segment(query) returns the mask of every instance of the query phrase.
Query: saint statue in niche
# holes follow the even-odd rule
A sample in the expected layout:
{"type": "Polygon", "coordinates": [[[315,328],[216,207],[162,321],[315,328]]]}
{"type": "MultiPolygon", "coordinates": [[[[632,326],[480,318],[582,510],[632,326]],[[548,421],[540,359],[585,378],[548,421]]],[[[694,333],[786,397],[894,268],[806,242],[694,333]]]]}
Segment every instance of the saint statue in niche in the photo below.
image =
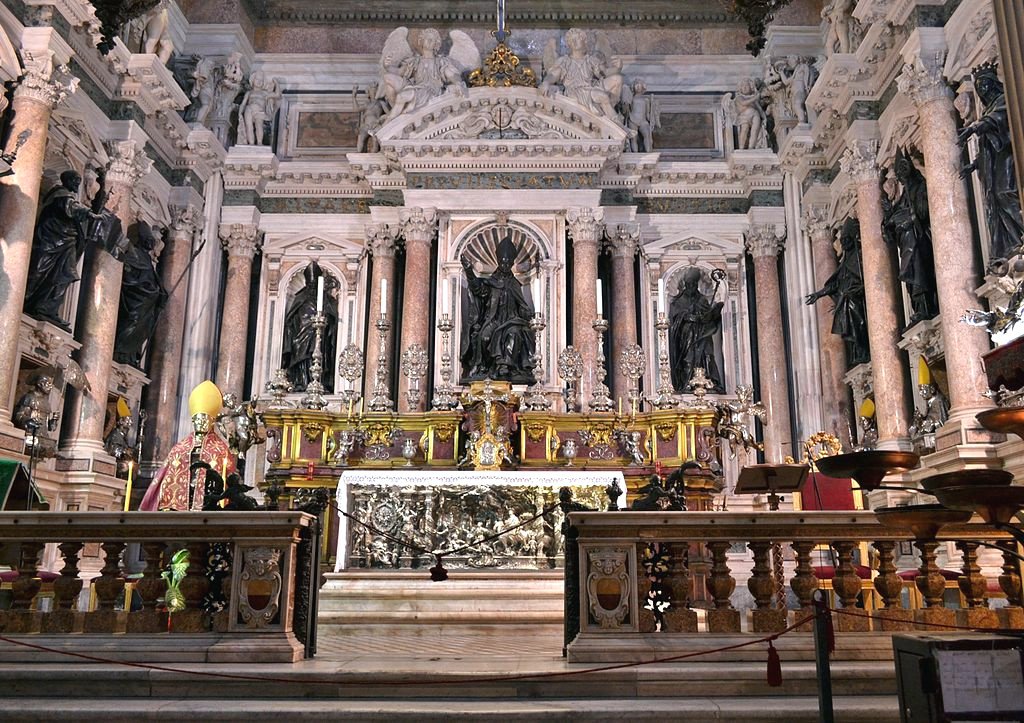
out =
{"type": "Polygon", "coordinates": [[[841,336],[846,343],[848,362],[851,367],[867,362],[870,357],[866,321],[866,310],[860,246],[860,231],[858,219],[851,217],[844,222],[840,235],[841,253],[838,267],[821,289],[807,296],[805,302],[811,305],[824,296],[829,296],[834,303],[832,333],[841,336]]]}
{"type": "Polygon", "coordinates": [[[533,372],[534,336],[529,324],[535,308],[525,298],[522,286],[513,273],[513,265],[520,251],[507,235],[497,245],[497,269],[488,277],[477,276],[470,258],[464,255],[462,263],[468,281],[469,293],[468,311],[463,320],[461,361],[463,382],[489,379],[528,384],[536,383],[533,372]]]}
{"type": "MultiPolygon", "coordinates": [[[[695,266],[686,269],[677,295],[672,299],[669,310],[669,346],[673,389],[679,392],[686,392],[696,368],[702,368],[706,376],[712,383],[711,391],[718,393],[725,389],[715,356],[714,342],[721,329],[721,314],[724,303],[714,301],[714,292],[706,296],[700,289],[703,274],[700,268],[695,266]]],[[[715,292],[719,288],[716,281],[715,292]]]]}
{"type": "Polygon", "coordinates": [[[325,296],[323,308],[326,324],[322,332],[323,371],[321,381],[327,393],[334,393],[334,366],[338,320],[337,306],[332,291],[338,286],[332,275],[324,273],[315,259],[303,270],[304,284],[289,301],[285,313],[282,358],[282,367],[286,370],[288,379],[296,391],[304,391],[311,380],[310,369],[315,348],[316,334],[313,322],[317,306],[317,279],[323,275],[325,281],[325,296]]]}
{"type": "Polygon", "coordinates": [[[922,174],[917,168],[904,148],[897,154],[894,164],[895,177],[901,188],[888,206],[883,228],[886,241],[899,249],[899,279],[906,283],[912,306],[911,325],[923,320],[933,318],[939,313],[938,304],[926,183],[922,174]]]}

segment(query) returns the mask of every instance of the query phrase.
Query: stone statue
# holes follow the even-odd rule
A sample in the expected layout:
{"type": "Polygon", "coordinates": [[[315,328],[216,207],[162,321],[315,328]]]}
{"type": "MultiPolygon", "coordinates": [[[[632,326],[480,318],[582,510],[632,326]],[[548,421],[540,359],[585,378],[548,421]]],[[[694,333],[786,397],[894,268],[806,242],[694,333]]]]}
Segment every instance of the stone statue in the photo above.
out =
{"type": "Polygon", "coordinates": [[[326,321],[322,334],[323,369],[321,381],[327,393],[333,393],[335,376],[334,364],[338,321],[337,305],[332,293],[337,284],[333,277],[324,273],[316,261],[312,261],[303,271],[304,284],[289,301],[285,311],[282,365],[296,391],[304,391],[311,380],[311,368],[316,337],[313,319],[316,314],[318,278],[322,276],[325,282],[325,296],[323,310],[326,321]]]}
{"type": "Polygon", "coordinates": [[[114,349],[114,360],[119,363],[140,367],[144,351],[153,334],[160,313],[166,301],[167,293],[163,287],[157,269],[158,261],[164,245],[162,235],[156,232],[143,220],[131,226],[129,237],[134,237],[123,257],[124,266],[114,349]]]}
{"type": "Polygon", "coordinates": [[[806,103],[808,94],[815,81],[814,73],[811,63],[805,58],[792,55],[787,57],[785,68],[781,74],[782,81],[788,90],[789,100],[789,107],[800,125],[805,125],[809,123],[809,115],[806,103]]]}
{"type": "Polygon", "coordinates": [[[213,106],[210,121],[210,126],[215,135],[226,148],[230,142],[229,135],[231,123],[231,118],[238,106],[238,97],[241,91],[244,80],[244,74],[241,64],[241,54],[236,52],[231,54],[222,67],[216,82],[213,99],[213,106]]]}
{"type": "Polygon", "coordinates": [[[419,31],[411,40],[408,28],[400,27],[392,32],[385,43],[381,59],[381,77],[375,99],[383,99],[389,107],[388,120],[418,108],[449,91],[463,96],[467,90],[462,75],[481,65],[480,53],[471,38],[463,31],[453,30],[448,33],[452,44],[448,55],[438,55],[442,45],[441,34],[435,29],[430,28],[419,31]]]}
{"type": "Polygon", "coordinates": [[[1024,231],[1007,110],[1007,105],[1003,85],[998,78],[996,67],[990,63],[974,69],[974,85],[983,108],[979,120],[961,130],[958,139],[962,147],[972,135],[978,138],[977,159],[963,168],[961,175],[965,176],[977,171],[984,190],[986,217],[991,238],[989,268],[1000,261],[1008,259],[1020,252],[1024,231]]]}
{"type": "Polygon", "coordinates": [[[54,387],[54,375],[48,371],[43,370],[34,374],[30,381],[31,387],[19,399],[15,405],[12,416],[14,426],[34,434],[44,431],[55,431],[59,415],[52,407],[50,397],[52,391],[54,387]]]}
{"type": "Polygon", "coordinates": [[[127,473],[128,463],[135,461],[135,451],[129,440],[133,421],[131,417],[118,415],[114,426],[104,441],[104,447],[107,453],[114,458],[119,473],[127,473]]]}
{"type": "Polygon", "coordinates": [[[769,60],[765,65],[764,92],[769,101],[767,115],[770,115],[772,123],[772,132],[777,147],[781,147],[795,117],[790,104],[790,93],[783,63],[776,63],[769,60]]]}
{"type": "Polygon", "coordinates": [[[701,269],[693,265],[684,272],[679,292],[671,301],[669,309],[669,347],[673,388],[678,392],[686,392],[695,370],[702,368],[714,391],[719,392],[724,388],[721,376],[715,359],[714,340],[721,330],[723,301],[713,301],[718,285],[709,297],[704,295],[699,288],[702,278],[701,269]]]}
{"type": "Polygon", "coordinates": [[[550,39],[545,49],[543,57],[543,79],[539,90],[544,94],[559,93],[579,103],[592,112],[614,119],[619,118],[613,106],[620,101],[622,93],[623,79],[621,73],[621,60],[611,58],[610,52],[590,51],[587,33],[579,28],[571,28],[564,37],[569,51],[568,55],[558,56],[556,39],[550,39]]]}
{"type": "Polygon", "coordinates": [[[24,311],[34,318],[49,322],[70,332],[70,325],[59,315],[68,289],[79,278],[78,265],[85,248],[102,216],[93,212],[77,199],[82,179],[78,172],[70,170],[61,173],[59,185],[49,191],[40,204],[42,209],[36,225],[24,303],[24,311]]]}
{"type": "Polygon", "coordinates": [[[356,144],[356,152],[365,153],[377,152],[380,148],[374,134],[382,124],[387,112],[387,107],[384,99],[378,95],[378,85],[371,85],[367,92],[365,100],[360,99],[358,85],[353,91],[353,103],[360,113],[359,120],[359,132],[356,144]]]}
{"type": "Polygon", "coordinates": [[[948,420],[949,412],[948,400],[934,384],[926,383],[918,386],[921,397],[925,404],[925,409],[923,413],[919,410],[915,410],[914,418],[908,430],[911,438],[917,438],[927,434],[933,434],[948,420]]]}
{"type": "Polygon", "coordinates": [[[461,362],[464,382],[488,379],[531,384],[536,383],[533,372],[534,336],[529,323],[535,311],[524,295],[522,286],[513,273],[513,266],[520,250],[514,246],[510,236],[506,236],[497,246],[497,267],[491,276],[482,278],[476,275],[472,262],[467,256],[461,260],[467,277],[469,292],[469,313],[465,315],[463,324],[461,362]]]}
{"type": "Polygon", "coordinates": [[[142,52],[148,54],[156,54],[161,62],[166,65],[169,61],[174,51],[173,43],[169,31],[169,12],[167,6],[167,0],[161,0],[160,4],[145,17],[145,23],[143,27],[142,46],[142,52]]]}
{"type": "Polygon", "coordinates": [[[213,106],[216,87],[216,81],[217,71],[213,59],[208,57],[204,57],[199,59],[192,73],[193,84],[191,94],[193,102],[190,108],[193,122],[206,125],[213,106]]]}
{"type": "Polygon", "coordinates": [[[834,303],[832,333],[841,336],[846,343],[849,365],[854,366],[867,362],[870,357],[867,332],[863,274],[861,261],[859,220],[851,217],[844,222],[840,235],[841,253],[837,269],[829,278],[821,289],[807,296],[804,303],[811,304],[828,295],[834,303]]]}
{"type": "Polygon", "coordinates": [[[766,114],[762,102],[762,94],[753,78],[747,78],[741,82],[736,94],[728,93],[723,97],[722,104],[727,124],[738,127],[737,150],[759,149],[768,147],[766,114]]]}
{"type": "Polygon", "coordinates": [[[850,20],[855,2],[855,0],[832,0],[821,10],[821,17],[827,24],[825,35],[824,48],[827,55],[835,53],[851,53],[851,37],[850,20]]]}
{"type": "Polygon", "coordinates": [[[890,204],[883,196],[883,204],[886,214],[882,228],[886,241],[899,249],[899,279],[906,283],[911,301],[912,311],[911,325],[922,320],[934,318],[939,313],[935,276],[926,182],[906,150],[902,150],[897,154],[894,164],[894,173],[900,189],[890,204]]]}
{"type": "Polygon", "coordinates": [[[281,101],[281,93],[277,79],[267,79],[263,71],[255,71],[250,75],[249,88],[244,96],[239,109],[238,142],[242,144],[264,146],[265,126],[268,120],[272,126],[281,101]]]}
{"type": "Polygon", "coordinates": [[[623,91],[622,106],[627,128],[635,132],[628,140],[630,152],[650,152],[654,151],[653,138],[653,131],[660,127],[660,112],[657,101],[654,95],[649,93],[643,80],[637,79],[630,85],[624,86],[623,91]]]}

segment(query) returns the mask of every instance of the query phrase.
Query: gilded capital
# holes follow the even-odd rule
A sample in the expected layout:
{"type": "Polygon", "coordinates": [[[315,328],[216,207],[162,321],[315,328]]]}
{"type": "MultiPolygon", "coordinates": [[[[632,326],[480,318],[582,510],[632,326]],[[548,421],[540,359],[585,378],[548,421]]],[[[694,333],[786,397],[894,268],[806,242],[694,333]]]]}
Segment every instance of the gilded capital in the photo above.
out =
{"type": "Polygon", "coordinates": [[[914,62],[905,64],[900,74],[897,78],[897,85],[900,92],[908,95],[918,108],[932,101],[942,99],[952,99],[952,92],[947,83],[942,71],[943,59],[940,55],[932,61],[927,61],[920,57],[915,58],[914,62]]]}
{"type": "Polygon", "coordinates": [[[385,224],[368,224],[365,228],[367,246],[374,258],[393,258],[395,253],[395,243],[394,236],[389,226],[385,224]]]}
{"type": "Polygon", "coordinates": [[[639,225],[635,223],[618,224],[615,228],[606,230],[607,246],[612,256],[632,260],[636,253],[640,240],[640,232],[639,225]]]}
{"type": "Polygon", "coordinates": [[[229,258],[239,258],[251,261],[259,250],[260,244],[260,237],[258,227],[254,224],[222,224],[219,229],[219,235],[224,249],[227,253],[229,258]]]}
{"type": "Polygon", "coordinates": [[[840,159],[841,170],[857,182],[878,181],[879,173],[877,162],[878,140],[867,140],[857,139],[849,142],[848,147],[840,159]]]}
{"type": "Polygon", "coordinates": [[[603,209],[581,208],[569,208],[566,214],[568,229],[574,245],[590,244],[595,245],[600,241],[604,229],[603,216],[603,209]]]}
{"type": "Polygon", "coordinates": [[[783,229],[781,233],[775,224],[756,224],[751,226],[744,240],[746,248],[753,258],[774,257],[785,247],[785,234],[783,229]]]}
{"type": "Polygon", "coordinates": [[[403,235],[407,243],[430,243],[435,235],[437,227],[437,219],[436,210],[432,208],[411,207],[407,209],[403,209],[400,214],[400,221],[403,235]]]}
{"type": "Polygon", "coordinates": [[[45,105],[51,110],[61,103],[71,94],[75,92],[80,81],[73,75],[67,65],[54,65],[54,51],[47,49],[40,51],[22,50],[22,59],[25,71],[14,93],[15,99],[28,99],[45,105]]]}

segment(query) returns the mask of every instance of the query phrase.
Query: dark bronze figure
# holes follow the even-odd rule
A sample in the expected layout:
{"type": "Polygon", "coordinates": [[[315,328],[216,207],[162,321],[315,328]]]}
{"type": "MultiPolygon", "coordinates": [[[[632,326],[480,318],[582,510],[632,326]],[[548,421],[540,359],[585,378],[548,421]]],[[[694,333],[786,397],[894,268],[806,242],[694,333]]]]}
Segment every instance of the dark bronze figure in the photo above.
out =
{"type": "Polygon", "coordinates": [[[672,299],[669,309],[669,345],[672,385],[677,392],[686,392],[696,368],[703,368],[706,376],[713,384],[711,391],[720,394],[724,389],[723,381],[715,358],[714,341],[721,328],[723,302],[711,302],[714,295],[710,298],[700,291],[699,285],[702,277],[702,271],[695,266],[685,270],[678,294],[672,299]]]}
{"type": "Polygon", "coordinates": [[[145,221],[139,221],[129,230],[130,243],[123,257],[124,264],[114,352],[114,361],[139,367],[146,347],[153,334],[160,313],[166,301],[167,293],[161,283],[157,270],[157,262],[164,242],[145,221]]]}
{"type": "Polygon", "coordinates": [[[507,236],[497,246],[497,268],[491,276],[483,278],[477,276],[468,257],[462,259],[469,286],[469,309],[463,324],[461,362],[464,382],[489,379],[531,384],[535,382],[533,371],[534,336],[529,323],[535,309],[524,297],[522,286],[512,271],[518,250],[507,236]]]}
{"type": "Polygon", "coordinates": [[[327,321],[322,333],[322,349],[324,362],[321,380],[327,393],[333,393],[335,377],[335,355],[337,339],[338,313],[336,301],[330,292],[337,285],[333,277],[324,273],[316,261],[312,261],[303,271],[305,283],[290,300],[285,312],[282,366],[287,372],[288,379],[297,391],[305,391],[311,380],[311,369],[316,335],[313,320],[316,314],[318,277],[324,276],[325,293],[323,313],[327,321]]]}
{"type": "Polygon", "coordinates": [[[887,207],[882,229],[887,242],[899,249],[899,279],[906,284],[911,301],[912,310],[911,325],[923,320],[933,318],[939,313],[934,267],[934,258],[930,225],[926,181],[905,150],[900,150],[896,157],[894,165],[895,176],[901,187],[897,195],[887,207]]]}
{"type": "Polygon", "coordinates": [[[963,147],[971,136],[978,137],[978,151],[976,160],[963,168],[961,173],[964,177],[977,171],[984,190],[985,210],[991,239],[990,244],[989,265],[990,269],[1020,252],[1024,230],[1013,155],[1005,94],[994,64],[985,64],[973,70],[974,86],[983,107],[981,119],[959,131],[958,141],[963,147]]]}
{"type": "Polygon", "coordinates": [[[41,204],[41,210],[35,230],[24,304],[24,311],[36,319],[49,322],[69,331],[71,326],[59,315],[68,289],[79,278],[78,265],[87,244],[102,218],[76,199],[82,179],[79,173],[70,169],[61,174],[61,184],[48,191],[41,204]]]}
{"type": "Polygon", "coordinates": [[[840,236],[842,252],[838,267],[821,289],[807,296],[805,302],[811,305],[824,296],[829,296],[834,303],[832,333],[841,336],[846,343],[848,362],[851,367],[868,361],[870,357],[866,320],[866,312],[863,276],[861,260],[859,220],[851,217],[844,222],[840,236]]]}

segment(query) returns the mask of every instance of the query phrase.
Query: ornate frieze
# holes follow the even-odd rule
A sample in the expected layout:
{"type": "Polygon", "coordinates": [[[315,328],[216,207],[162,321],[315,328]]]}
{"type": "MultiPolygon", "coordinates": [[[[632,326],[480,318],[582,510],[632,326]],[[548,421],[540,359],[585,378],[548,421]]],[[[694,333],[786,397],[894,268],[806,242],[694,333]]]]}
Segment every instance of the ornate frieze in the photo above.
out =
{"type": "Polygon", "coordinates": [[[599,176],[595,173],[579,173],[569,172],[553,174],[527,173],[484,173],[454,173],[444,174],[422,173],[411,173],[406,175],[406,187],[410,189],[442,189],[465,190],[517,189],[536,189],[540,190],[594,188],[598,186],[599,176]]]}

